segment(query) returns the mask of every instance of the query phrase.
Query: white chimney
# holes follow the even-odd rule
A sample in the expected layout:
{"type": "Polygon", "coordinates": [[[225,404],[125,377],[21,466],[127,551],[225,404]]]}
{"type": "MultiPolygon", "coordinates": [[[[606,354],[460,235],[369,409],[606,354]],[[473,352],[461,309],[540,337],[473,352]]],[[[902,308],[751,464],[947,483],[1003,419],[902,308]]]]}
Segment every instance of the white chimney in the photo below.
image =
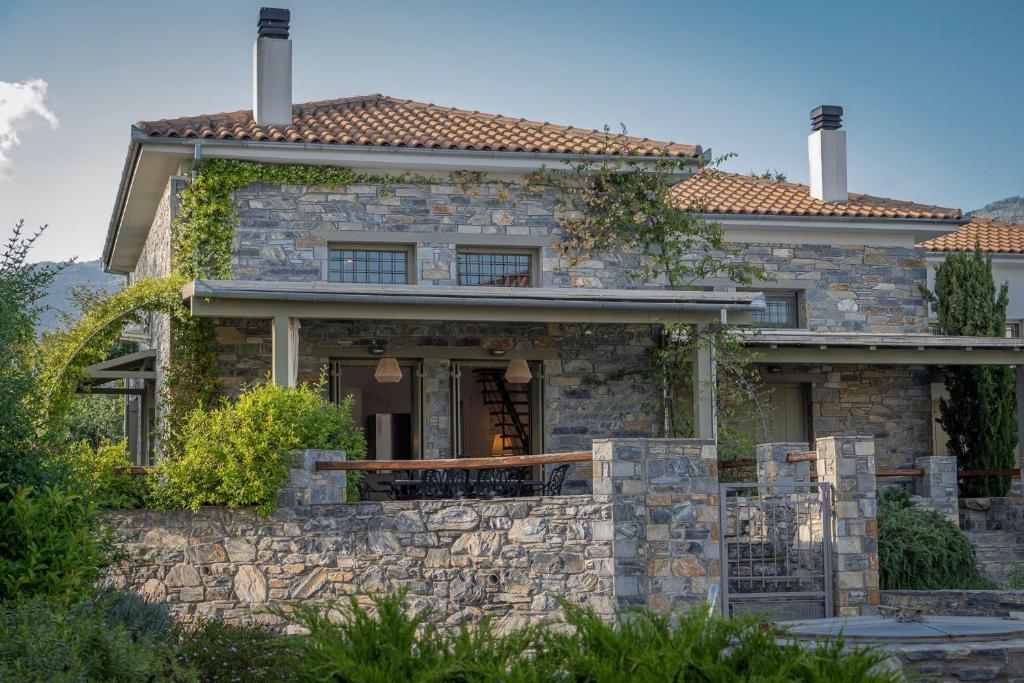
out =
{"type": "Polygon", "coordinates": [[[842,106],[822,105],[811,111],[812,131],[808,139],[809,171],[811,195],[820,200],[831,203],[848,201],[847,180],[847,157],[846,134],[841,128],[843,111],[842,106]]]}
{"type": "Polygon", "coordinates": [[[253,101],[253,114],[255,122],[261,126],[272,125],[283,126],[292,125],[292,44],[289,38],[290,11],[286,9],[270,8],[261,8],[258,23],[258,36],[254,44],[253,101]]]}

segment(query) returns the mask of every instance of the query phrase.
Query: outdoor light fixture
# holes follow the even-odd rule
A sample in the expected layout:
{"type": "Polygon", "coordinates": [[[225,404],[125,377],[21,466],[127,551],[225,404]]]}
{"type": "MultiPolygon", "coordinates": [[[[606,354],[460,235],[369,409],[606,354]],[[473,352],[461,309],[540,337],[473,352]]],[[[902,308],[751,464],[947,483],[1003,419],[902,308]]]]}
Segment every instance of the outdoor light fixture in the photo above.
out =
{"type": "Polygon", "coordinates": [[[521,358],[513,358],[510,362],[504,376],[506,381],[511,384],[525,384],[530,382],[532,378],[532,374],[526,361],[521,358]]]}
{"type": "Polygon", "coordinates": [[[385,344],[379,340],[371,339],[368,346],[368,351],[371,355],[380,356],[385,354],[386,348],[385,344]]]}
{"type": "Polygon", "coordinates": [[[501,357],[507,355],[507,350],[500,348],[491,348],[489,351],[490,355],[496,357],[501,357]]]}
{"type": "Polygon", "coordinates": [[[376,381],[380,383],[397,383],[402,380],[403,374],[396,358],[391,356],[385,356],[380,359],[374,374],[376,381]]]}

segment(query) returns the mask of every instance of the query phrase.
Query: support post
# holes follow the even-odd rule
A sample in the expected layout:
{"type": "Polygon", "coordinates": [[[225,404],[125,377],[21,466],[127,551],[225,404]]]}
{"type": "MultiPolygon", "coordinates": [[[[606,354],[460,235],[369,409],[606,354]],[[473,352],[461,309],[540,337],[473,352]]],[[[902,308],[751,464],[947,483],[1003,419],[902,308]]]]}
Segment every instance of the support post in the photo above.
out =
{"type": "Polygon", "coordinates": [[[795,484],[811,482],[810,471],[811,462],[806,460],[790,463],[787,457],[791,453],[804,453],[808,451],[810,445],[805,442],[784,442],[776,443],[757,444],[756,451],[757,482],[762,483],[784,483],[795,484]]]}
{"type": "Polygon", "coordinates": [[[700,327],[697,331],[698,342],[693,363],[693,391],[694,421],[694,436],[699,439],[706,439],[717,441],[715,353],[712,343],[701,343],[700,337],[707,327],[700,327]]]}
{"type": "Polygon", "coordinates": [[[926,457],[916,457],[915,466],[922,469],[924,473],[918,483],[917,492],[921,499],[918,504],[935,511],[944,516],[955,524],[959,524],[959,506],[956,458],[952,456],[936,456],[926,457]]]}
{"type": "Polygon", "coordinates": [[[293,387],[297,385],[298,363],[298,340],[299,320],[284,316],[277,316],[272,319],[272,380],[276,385],[284,387],[293,387]]]}
{"type": "MultiPolygon", "coordinates": [[[[1021,469],[1024,462],[1024,364],[1015,366],[1017,409],[1018,436],[1017,453],[1017,460],[1014,466],[1021,469]]],[[[1011,490],[1012,494],[1021,495],[1022,478],[1014,478],[1011,483],[1011,490]]]]}
{"type": "Polygon", "coordinates": [[[835,499],[833,552],[836,586],[834,593],[836,616],[858,616],[875,614],[880,603],[875,462],[875,443],[871,436],[833,436],[816,439],[818,480],[832,484],[835,499]]]}

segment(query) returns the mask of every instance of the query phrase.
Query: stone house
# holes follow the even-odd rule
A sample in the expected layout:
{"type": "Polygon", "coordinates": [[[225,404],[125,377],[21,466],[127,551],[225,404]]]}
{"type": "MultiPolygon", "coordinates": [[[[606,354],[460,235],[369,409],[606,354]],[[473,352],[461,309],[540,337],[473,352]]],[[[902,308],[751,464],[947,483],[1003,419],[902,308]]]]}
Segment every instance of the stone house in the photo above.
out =
{"type": "MultiPolygon", "coordinates": [[[[587,450],[595,438],[659,436],[661,420],[649,407],[656,383],[642,379],[645,357],[661,341],[661,325],[671,322],[698,325],[760,323],[760,333],[751,336],[771,391],[771,433],[758,441],[810,442],[822,436],[867,434],[875,437],[879,466],[902,466],[934,453],[932,390],[942,366],[960,363],[1014,364],[1020,353],[1019,340],[948,338],[929,334],[928,309],[917,287],[926,282],[927,262],[919,243],[953,231],[965,222],[958,210],[850,193],[846,189],[846,144],[839,108],[816,108],[809,142],[811,186],[730,174],[681,178],[673,199],[722,224],[728,239],[775,277],[746,292],[723,280],[702,281],[690,292],[628,278],[640,254],[614,253],[571,266],[555,247],[564,236],[556,187],[529,187],[522,181],[534,171],[597,156],[607,141],[602,133],[373,95],[291,104],[291,44],[285,27],[262,20],[256,47],[254,110],[135,123],[103,255],[104,268],[132,280],[170,273],[171,231],[182,190],[210,159],[340,166],[375,174],[482,174],[479,182],[440,181],[324,187],[253,183],[233,193],[238,223],[231,263],[233,280],[195,280],[182,292],[194,316],[216,318],[216,354],[220,379],[228,392],[270,376],[281,385],[314,378],[327,367],[333,400],[352,395],[375,457],[424,459],[587,450]],[[397,381],[377,381],[387,358],[401,370],[397,381]],[[504,375],[514,367],[529,380],[510,384],[504,375]]],[[[134,439],[141,465],[152,459],[148,438],[170,346],[168,317],[154,314],[144,329],[133,332],[144,351],[94,370],[139,381],[134,439]]],[[[711,350],[694,358],[695,437],[715,438],[711,350]]],[[[640,158],[664,151],[699,167],[702,147],[612,135],[612,141],[640,158]]]]}

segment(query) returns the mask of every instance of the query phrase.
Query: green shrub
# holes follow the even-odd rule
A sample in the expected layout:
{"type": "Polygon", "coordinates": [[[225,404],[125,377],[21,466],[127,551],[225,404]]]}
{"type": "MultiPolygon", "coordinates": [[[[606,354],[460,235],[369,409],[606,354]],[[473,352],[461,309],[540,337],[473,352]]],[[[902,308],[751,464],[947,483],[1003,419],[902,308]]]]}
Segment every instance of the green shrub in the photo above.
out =
{"type": "Polygon", "coordinates": [[[254,683],[262,681],[286,683],[299,680],[299,672],[304,666],[299,657],[295,637],[275,635],[261,627],[233,627],[216,620],[200,621],[189,629],[180,629],[177,649],[179,660],[198,672],[203,683],[254,683]]]}
{"type": "Polygon", "coordinates": [[[66,682],[91,681],[138,683],[165,681],[195,681],[196,677],[189,669],[178,662],[168,641],[134,633],[123,625],[108,623],[105,609],[88,600],[65,609],[47,600],[36,598],[0,608],[0,681],[66,682]]]}
{"type": "Polygon", "coordinates": [[[147,477],[132,474],[128,471],[118,469],[131,467],[133,463],[125,441],[115,444],[104,443],[95,448],[83,440],[69,447],[63,457],[69,481],[78,488],[78,492],[104,507],[129,509],[146,507],[151,498],[151,483],[147,477]]]}
{"type": "Polygon", "coordinates": [[[351,416],[351,399],[338,406],[322,398],[322,383],[285,388],[269,383],[248,388],[234,401],[225,400],[220,407],[209,411],[198,409],[190,412],[180,433],[174,436],[179,450],[158,464],[162,500],[167,506],[197,509],[204,505],[220,505],[235,508],[255,505],[261,513],[269,513],[274,507],[277,493],[288,477],[294,449],[344,449],[349,459],[363,459],[366,452],[365,437],[351,416]]]}
{"type": "Polygon", "coordinates": [[[1015,564],[1010,573],[1008,587],[1014,590],[1024,590],[1024,565],[1020,564],[1015,564]]]}
{"type": "Polygon", "coordinates": [[[93,502],[81,496],[50,488],[38,490],[27,487],[19,488],[8,495],[8,489],[0,483],[0,600],[20,599],[35,596],[44,596],[67,603],[91,592],[93,583],[100,577],[100,570],[111,561],[113,553],[112,536],[99,523],[100,508],[93,502]]]}
{"type": "Polygon", "coordinates": [[[981,575],[976,566],[976,552],[970,540],[957,526],[937,513],[916,507],[903,489],[892,488],[882,491],[878,498],[878,534],[880,582],[882,590],[900,590],[985,589],[996,587],[981,575]]]}
{"type": "Polygon", "coordinates": [[[566,623],[528,627],[498,637],[486,621],[474,627],[463,626],[454,630],[427,622],[425,613],[411,614],[403,608],[402,595],[375,598],[371,609],[364,608],[355,597],[326,613],[311,607],[299,607],[291,616],[309,630],[309,635],[296,641],[301,653],[303,680],[361,682],[408,681],[598,682],[731,681],[866,682],[899,680],[896,675],[877,670],[884,655],[870,649],[844,653],[841,640],[805,648],[795,643],[778,645],[776,632],[760,629],[755,622],[709,618],[704,610],[661,616],[645,610],[625,614],[612,624],[588,610],[564,604],[566,623]]]}
{"type": "Polygon", "coordinates": [[[164,603],[149,603],[140,595],[131,591],[108,588],[104,588],[91,598],[92,603],[104,616],[106,623],[110,628],[123,627],[137,637],[169,639],[174,632],[175,623],[164,603]]]}

